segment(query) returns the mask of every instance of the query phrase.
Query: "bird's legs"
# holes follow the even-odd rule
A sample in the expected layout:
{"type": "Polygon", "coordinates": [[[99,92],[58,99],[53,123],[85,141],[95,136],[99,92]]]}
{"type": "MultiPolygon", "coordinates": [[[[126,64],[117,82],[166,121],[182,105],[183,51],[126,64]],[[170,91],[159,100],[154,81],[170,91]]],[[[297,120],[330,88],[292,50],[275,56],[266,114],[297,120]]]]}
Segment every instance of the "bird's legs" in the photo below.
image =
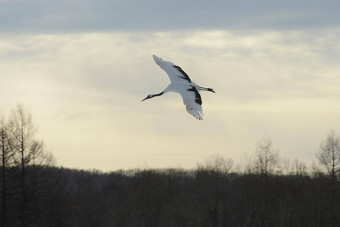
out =
{"type": "Polygon", "coordinates": [[[198,86],[199,90],[204,91],[209,91],[215,93],[215,91],[211,88],[206,88],[198,86]]]}

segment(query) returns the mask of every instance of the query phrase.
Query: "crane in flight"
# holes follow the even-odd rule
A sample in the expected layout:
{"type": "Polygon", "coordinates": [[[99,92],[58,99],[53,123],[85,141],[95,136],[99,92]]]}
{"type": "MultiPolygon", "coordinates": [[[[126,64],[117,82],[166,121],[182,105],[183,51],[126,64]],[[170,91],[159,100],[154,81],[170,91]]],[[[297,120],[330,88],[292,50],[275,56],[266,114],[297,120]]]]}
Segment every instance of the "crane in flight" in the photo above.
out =
{"type": "Polygon", "coordinates": [[[201,95],[198,93],[201,91],[209,91],[215,93],[215,91],[211,88],[207,88],[199,86],[193,82],[191,80],[187,74],[178,66],[172,63],[173,62],[166,61],[154,55],[153,54],[153,58],[157,65],[158,65],[166,72],[169,77],[171,82],[164,91],[157,94],[150,94],[145,98],[142,101],[155,97],[160,96],[168,92],[177,92],[182,96],[183,102],[186,107],[187,112],[192,115],[197,119],[201,120],[203,119],[202,102],[201,95]]]}

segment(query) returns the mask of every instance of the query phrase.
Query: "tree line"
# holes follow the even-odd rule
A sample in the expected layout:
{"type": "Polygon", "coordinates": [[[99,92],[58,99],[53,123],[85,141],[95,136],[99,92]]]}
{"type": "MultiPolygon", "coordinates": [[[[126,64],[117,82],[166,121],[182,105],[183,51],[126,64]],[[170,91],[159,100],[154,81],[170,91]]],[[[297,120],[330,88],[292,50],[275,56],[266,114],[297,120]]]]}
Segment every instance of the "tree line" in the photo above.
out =
{"type": "Polygon", "coordinates": [[[121,170],[108,173],[69,169],[54,166],[53,156],[47,152],[42,141],[36,139],[36,131],[30,112],[21,105],[17,105],[7,120],[0,119],[0,150],[1,154],[0,191],[1,226],[75,226],[160,227],[181,226],[185,227],[264,226],[333,226],[340,226],[340,139],[333,130],[321,144],[317,158],[325,171],[320,170],[321,166],[315,166],[311,170],[303,163],[297,160],[290,162],[281,158],[278,150],[274,148],[269,138],[260,142],[252,158],[248,158],[242,166],[236,165],[233,160],[218,155],[212,156],[192,170],[176,169],[153,169],[121,170]]]}

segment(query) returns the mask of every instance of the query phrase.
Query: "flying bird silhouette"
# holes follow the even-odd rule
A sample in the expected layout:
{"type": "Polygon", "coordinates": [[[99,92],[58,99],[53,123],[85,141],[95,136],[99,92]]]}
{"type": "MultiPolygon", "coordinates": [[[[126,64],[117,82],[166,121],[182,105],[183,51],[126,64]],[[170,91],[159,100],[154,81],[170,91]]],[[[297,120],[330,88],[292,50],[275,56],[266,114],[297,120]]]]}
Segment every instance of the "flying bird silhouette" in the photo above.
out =
{"type": "Polygon", "coordinates": [[[215,91],[211,88],[207,88],[199,86],[193,82],[191,80],[187,74],[178,66],[172,63],[173,62],[166,61],[154,55],[153,54],[153,58],[157,65],[158,65],[166,72],[169,77],[171,82],[164,91],[157,94],[150,94],[145,98],[141,101],[155,97],[160,96],[168,92],[177,92],[182,96],[183,102],[186,107],[187,112],[192,115],[197,119],[201,120],[203,119],[202,102],[201,95],[198,93],[201,91],[209,91],[215,93],[215,91]]]}

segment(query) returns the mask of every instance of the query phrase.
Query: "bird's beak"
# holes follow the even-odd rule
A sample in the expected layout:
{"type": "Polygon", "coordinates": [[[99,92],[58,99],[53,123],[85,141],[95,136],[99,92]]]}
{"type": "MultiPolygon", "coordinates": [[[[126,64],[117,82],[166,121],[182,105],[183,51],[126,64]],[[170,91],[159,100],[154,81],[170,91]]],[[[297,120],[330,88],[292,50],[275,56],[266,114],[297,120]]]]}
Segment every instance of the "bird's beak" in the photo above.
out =
{"type": "Polygon", "coordinates": [[[142,102],[150,97],[148,97],[148,96],[142,100],[140,101],[142,102]]]}

